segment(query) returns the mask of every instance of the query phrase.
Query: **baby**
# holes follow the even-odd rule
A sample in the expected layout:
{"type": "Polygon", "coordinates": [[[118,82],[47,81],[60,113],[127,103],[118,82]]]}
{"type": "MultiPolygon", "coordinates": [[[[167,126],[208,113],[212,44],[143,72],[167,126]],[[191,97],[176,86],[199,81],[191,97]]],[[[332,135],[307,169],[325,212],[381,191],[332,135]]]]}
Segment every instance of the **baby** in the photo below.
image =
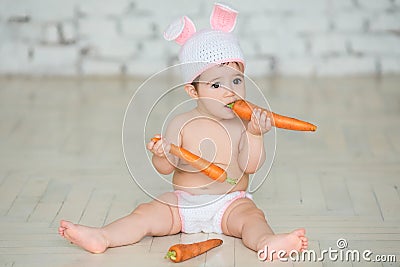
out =
{"type": "Polygon", "coordinates": [[[62,220],[59,229],[60,235],[77,245],[93,253],[102,253],[108,248],[136,243],[146,236],[162,236],[180,233],[214,232],[240,238],[247,247],[258,252],[268,246],[268,250],[301,251],[307,248],[308,242],[303,228],[284,234],[275,234],[267,223],[264,213],[256,206],[251,197],[246,191],[249,181],[249,174],[255,173],[262,165],[266,157],[262,136],[271,129],[271,121],[262,110],[254,110],[250,122],[245,122],[238,118],[227,105],[239,99],[245,98],[244,68],[245,62],[236,38],[231,34],[236,20],[236,11],[224,5],[216,4],[211,17],[212,30],[204,30],[196,33],[193,23],[185,16],[169,26],[165,34],[166,40],[173,40],[182,45],[180,56],[185,83],[184,89],[189,96],[196,101],[197,105],[194,109],[179,115],[171,120],[163,136],[156,135],[160,140],[155,142],[150,140],[146,148],[153,153],[152,162],[157,171],[162,174],[173,174],[173,192],[169,192],[148,203],[140,204],[132,213],[101,228],[95,228],[76,224],[62,220]],[[168,153],[171,144],[178,145],[212,162],[226,170],[229,176],[238,180],[234,186],[226,182],[216,182],[197,170],[193,169],[185,162],[168,153]]]}

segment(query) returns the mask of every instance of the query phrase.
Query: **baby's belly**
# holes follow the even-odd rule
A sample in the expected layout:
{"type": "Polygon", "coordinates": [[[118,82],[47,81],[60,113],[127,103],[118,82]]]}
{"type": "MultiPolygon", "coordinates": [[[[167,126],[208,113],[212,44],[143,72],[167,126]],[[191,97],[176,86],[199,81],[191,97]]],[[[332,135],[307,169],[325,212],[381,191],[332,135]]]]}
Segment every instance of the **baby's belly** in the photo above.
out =
{"type": "Polygon", "coordinates": [[[244,174],[240,171],[230,168],[227,172],[229,178],[237,179],[238,183],[233,186],[226,182],[217,182],[200,172],[193,171],[188,171],[176,170],[173,176],[173,184],[175,190],[181,190],[193,194],[222,194],[235,191],[242,191],[247,189],[248,183],[249,178],[247,174],[244,174]]]}

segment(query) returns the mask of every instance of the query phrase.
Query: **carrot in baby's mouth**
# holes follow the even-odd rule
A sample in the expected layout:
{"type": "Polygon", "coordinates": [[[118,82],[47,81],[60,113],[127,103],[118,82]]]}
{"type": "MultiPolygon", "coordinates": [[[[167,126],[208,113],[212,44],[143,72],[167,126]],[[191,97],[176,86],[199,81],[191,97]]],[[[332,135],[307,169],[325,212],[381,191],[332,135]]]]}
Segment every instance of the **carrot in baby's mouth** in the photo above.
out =
{"type": "Polygon", "coordinates": [[[272,126],[279,128],[298,131],[316,131],[317,126],[307,122],[293,118],[280,115],[265,109],[259,107],[247,101],[243,100],[239,100],[234,102],[227,105],[227,107],[231,108],[237,116],[245,120],[250,120],[252,113],[255,108],[261,109],[262,111],[267,113],[267,115],[271,120],[272,126]]]}
{"type": "MultiPolygon", "coordinates": [[[[225,170],[214,164],[200,157],[181,147],[171,144],[170,153],[186,161],[193,167],[199,170],[212,179],[221,182],[225,181],[232,185],[236,184],[236,180],[227,177],[227,174],[225,170]]],[[[157,137],[151,139],[154,143],[161,139],[157,137]]]]}

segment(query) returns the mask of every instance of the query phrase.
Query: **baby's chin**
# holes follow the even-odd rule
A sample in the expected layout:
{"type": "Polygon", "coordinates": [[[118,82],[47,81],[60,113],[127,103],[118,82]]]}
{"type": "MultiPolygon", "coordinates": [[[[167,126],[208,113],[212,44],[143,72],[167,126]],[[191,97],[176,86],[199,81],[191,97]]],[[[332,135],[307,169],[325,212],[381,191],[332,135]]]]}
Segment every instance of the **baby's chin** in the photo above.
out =
{"type": "Polygon", "coordinates": [[[237,116],[233,113],[229,114],[220,114],[218,117],[225,120],[229,120],[237,118],[237,116]]]}

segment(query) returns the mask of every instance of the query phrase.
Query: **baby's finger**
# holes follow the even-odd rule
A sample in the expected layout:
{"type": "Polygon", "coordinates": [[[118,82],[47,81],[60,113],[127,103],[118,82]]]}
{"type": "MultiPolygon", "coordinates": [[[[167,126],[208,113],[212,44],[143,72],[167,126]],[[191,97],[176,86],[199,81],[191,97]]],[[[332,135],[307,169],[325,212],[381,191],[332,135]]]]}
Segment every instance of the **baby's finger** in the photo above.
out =
{"type": "Polygon", "coordinates": [[[163,155],[164,153],[164,149],[162,145],[161,145],[157,148],[156,153],[159,155],[163,155]]]}
{"type": "Polygon", "coordinates": [[[147,143],[146,148],[147,146],[147,149],[151,151],[153,148],[155,143],[153,141],[149,141],[151,142],[147,143]]]}
{"type": "Polygon", "coordinates": [[[261,109],[257,109],[256,113],[258,120],[260,118],[262,111],[261,109]]]}
{"type": "Polygon", "coordinates": [[[157,154],[158,153],[161,155],[166,155],[170,150],[171,146],[169,142],[168,143],[167,139],[163,138],[158,142],[157,150],[157,154]]]}
{"type": "Polygon", "coordinates": [[[260,120],[260,124],[263,128],[264,127],[266,126],[267,114],[264,110],[262,113],[261,111],[260,120]]]}
{"type": "Polygon", "coordinates": [[[163,142],[162,138],[161,140],[157,141],[154,146],[154,148],[153,146],[154,151],[158,151],[160,147],[162,147],[163,142]]]}
{"type": "Polygon", "coordinates": [[[251,123],[251,127],[254,129],[259,129],[260,125],[259,124],[259,120],[256,116],[254,119],[252,119],[250,123],[251,123]]]}
{"type": "Polygon", "coordinates": [[[260,110],[258,109],[254,109],[252,114],[251,121],[254,123],[259,124],[260,112],[260,110]]]}
{"type": "Polygon", "coordinates": [[[166,153],[170,151],[171,147],[171,144],[168,142],[164,142],[162,148],[163,146],[163,151],[166,153]]]}
{"type": "Polygon", "coordinates": [[[267,120],[267,124],[266,125],[267,129],[271,129],[272,127],[272,123],[270,118],[268,116],[267,120]]]}

